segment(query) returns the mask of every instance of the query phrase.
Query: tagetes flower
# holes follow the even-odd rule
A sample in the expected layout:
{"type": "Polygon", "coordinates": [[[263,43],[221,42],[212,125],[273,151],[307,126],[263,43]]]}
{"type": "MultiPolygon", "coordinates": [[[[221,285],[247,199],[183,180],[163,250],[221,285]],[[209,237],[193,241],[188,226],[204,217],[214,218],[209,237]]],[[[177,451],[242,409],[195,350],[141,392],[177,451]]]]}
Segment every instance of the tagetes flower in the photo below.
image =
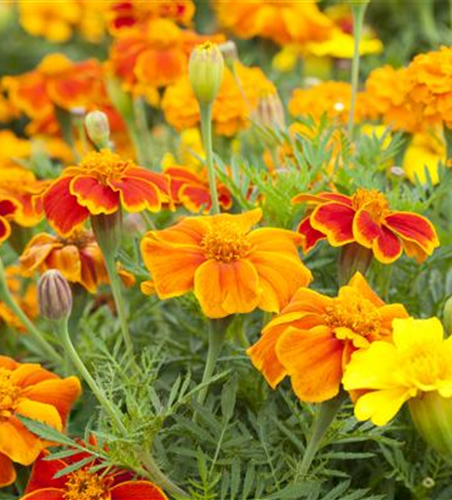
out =
{"type": "Polygon", "coordinates": [[[386,305],[372,290],[362,275],[358,272],[347,285],[341,288],[337,298],[331,298],[306,288],[300,288],[293,297],[288,306],[264,328],[260,340],[247,351],[253,364],[263,375],[273,389],[288,375],[291,379],[293,389],[300,400],[311,402],[321,402],[332,398],[339,393],[343,371],[355,351],[368,348],[374,341],[384,339],[390,340],[392,331],[391,325],[394,318],[404,318],[409,315],[401,304],[386,305]]]}
{"type": "Polygon", "coordinates": [[[439,244],[435,228],[427,219],[415,213],[392,211],[387,200],[384,195],[376,190],[358,189],[352,197],[337,193],[321,193],[317,195],[301,194],[296,196],[292,201],[296,203],[306,202],[316,207],[300,223],[298,230],[304,237],[303,248],[306,252],[312,249],[320,240],[327,239],[331,245],[337,247],[352,243],[356,243],[371,250],[375,258],[382,263],[389,264],[398,259],[404,250],[408,256],[413,257],[419,262],[425,260],[439,244]]]}
{"type": "Polygon", "coordinates": [[[405,402],[413,398],[421,398],[428,393],[436,392],[443,398],[452,398],[452,338],[445,339],[441,322],[436,318],[421,320],[411,318],[394,320],[393,327],[393,342],[379,341],[372,344],[368,350],[355,353],[344,374],[343,382],[346,390],[366,390],[365,394],[361,395],[355,405],[355,416],[360,420],[371,419],[375,425],[384,425],[394,417],[405,402]]]}
{"type": "Polygon", "coordinates": [[[36,271],[42,273],[50,269],[58,269],[69,282],[80,284],[91,293],[95,293],[99,284],[108,283],[108,277],[103,256],[94,236],[91,232],[81,229],[76,229],[66,237],[55,236],[47,233],[41,233],[33,237],[20,257],[21,268],[24,275],[30,276],[36,271]]]}
{"type": "Polygon", "coordinates": [[[79,380],[75,377],[62,379],[36,364],[21,364],[8,357],[0,356],[0,487],[12,484],[16,479],[16,475],[13,462],[23,465],[31,465],[48,444],[30,432],[20,421],[16,416],[21,415],[45,423],[61,432],[64,428],[68,414],[73,403],[81,395],[81,386],[79,380]]]}
{"type": "Polygon", "coordinates": [[[287,304],[298,287],[307,285],[311,280],[311,273],[302,263],[296,249],[301,240],[296,233],[281,229],[268,228],[250,229],[262,219],[262,210],[256,209],[240,215],[222,214],[218,215],[186,218],[174,226],[164,230],[148,232],[142,240],[141,248],[144,261],[152,276],[153,281],[142,283],[142,291],[155,290],[160,299],[180,296],[193,290],[205,315],[211,318],[220,318],[237,313],[248,313],[257,308],[272,312],[278,312],[287,304]]]}
{"type": "MultiPolygon", "coordinates": [[[[207,173],[206,169],[197,169],[190,167],[179,165],[172,165],[164,168],[164,172],[170,179],[171,192],[173,200],[176,204],[181,204],[189,211],[195,213],[209,213],[212,203],[207,173]]],[[[230,209],[232,205],[232,196],[228,189],[220,183],[217,183],[217,187],[219,202],[221,207],[226,210],[230,209]]]]}
{"type": "Polygon", "coordinates": [[[114,468],[107,469],[101,468],[95,472],[89,472],[93,467],[101,465],[94,458],[89,462],[90,452],[83,452],[75,453],[68,458],[49,461],[45,459],[48,453],[44,452],[35,463],[24,495],[20,500],[99,500],[103,499],[114,500],[169,500],[162,490],[151,482],[144,480],[134,480],[134,475],[126,470],[114,468]],[[64,474],[60,473],[71,465],[84,460],[88,463],[74,471],[64,474]]]}
{"type": "Polygon", "coordinates": [[[64,236],[69,234],[74,228],[80,225],[91,215],[112,214],[123,208],[129,212],[139,212],[147,209],[154,212],[159,211],[163,202],[171,204],[169,181],[164,175],[152,172],[107,150],[103,150],[99,152],[92,152],[85,156],[78,166],[66,168],[58,179],[54,181],[43,195],[42,200],[45,215],[53,227],[64,236]]]}
{"type": "MultiPolygon", "coordinates": [[[[241,91],[234,77],[229,69],[225,67],[222,85],[212,107],[212,118],[216,133],[220,135],[231,136],[250,125],[251,114],[257,109],[262,93],[270,88],[274,88],[272,83],[268,80],[260,68],[248,68],[236,62],[236,69],[243,91],[241,91]]],[[[189,79],[187,74],[167,88],[162,99],[162,108],[167,122],[179,131],[196,126],[200,121],[199,105],[192,91],[189,79]]]]}
{"type": "Polygon", "coordinates": [[[323,40],[329,38],[334,27],[334,23],[318,9],[316,0],[306,0],[302,2],[295,0],[250,0],[245,2],[241,1],[233,3],[226,0],[214,0],[213,4],[220,24],[240,38],[248,39],[257,36],[269,39],[280,45],[297,42],[302,43],[313,40],[323,40]]]}
{"type": "Polygon", "coordinates": [[[18,211],[19,207],[18,203],[14,200],[0,195],[0,245],[10,237],[11,233],[11,229],[10,222],[18,211]]]}

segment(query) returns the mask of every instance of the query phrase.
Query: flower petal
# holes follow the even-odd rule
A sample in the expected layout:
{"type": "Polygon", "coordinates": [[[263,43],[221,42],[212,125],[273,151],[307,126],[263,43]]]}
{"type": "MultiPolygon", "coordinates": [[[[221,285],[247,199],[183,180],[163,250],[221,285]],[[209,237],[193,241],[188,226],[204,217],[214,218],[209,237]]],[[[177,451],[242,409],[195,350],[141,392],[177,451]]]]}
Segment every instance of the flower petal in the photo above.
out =
{"type": "Polygon", "coordinates": [[[9,223],[4,217],[0,216],[0,243],[1,243],[7,240],[11,234],[11,227],[9,223]]]}
{"type": "Polygon", "coordinates": [[[341,246],[355,241],[352,229],[355,212],[352,208],[341,204],[332,202],[321,205],[314,209],[310,217],[312,227],[326,235],[329,243],[333,246],[341,246]]]}
{"type": "Polygon", "coordinates": [[[302,247],[304,252],[306,253],[313,249],[319,241],[326,239],[326,235],[324,233],[317,230],[312,227],[311,222],[311,217],[309,216],[303,219],[297,228],[297,231],[303,236],[302,247]]]}
{"type": "Polygon", "coordinates": [[[56,479],[54,476],[60,471],[67,467],[67,464],[61,460],[54,460],[48,461],[43,459],[48,454],[44,451],[34,464],[32,470],[25,492],[30,493],[36,490],[47,488],[64,488],[67,478],[64,476],[56,479]]]}
{"type": "Polygon", "coordinates": [[[5,455],[15,462],[25,465],[29,465],[34,462],[42,450],[43,446],[42,442],[34,435],[15,417],[11,417],[9,420],[0,422],[0,453],[5,455]]]}
{"type": "Polygon", "coordinates": [[[404,387],[397,387],[391,389],[381,390],[370,392],[360,396],[355,404],[354,414],[358,420],[365,420],[370,419],[376,425],[381,426],[387,424],[397,413],[405,402],[411,397],[409,391],[404,387]]]}
{"type": "Polygon", "coordinates": [[[64,489],[49,488],[42,489],[36,490],[21,497],[21,500],[65,500],[64,489]]]}
{"type": "Polygon", "coordinates": [[[372,248],[373,242],[381,233],[381,229],[379,224],[372,219],[372,215],[365,209],[367,208],[362,208],[356,212],[356,214],[353,220],[353,234],[357,243],[367,248],[372,248]]]}
{"type": "Polygon", "coordinates": [[[148,481],[127,481],[110,489],[111,496],[111,500],[168,500],[168,497],[164,494],[162,490],[152,483],[148,481]]]}
{"type": "Polygon", "coordinates": [[[70,193],[76,197],[78,204],[86,208],[91,215],[107,214],[111,214],[115,212],[119,209],[119,194],[113,190],[110,186],[101,184],[95,177],[79,175],[72,179],[70,186],[70,193]]]}
{"type": "Polygon", "coordinates": [[[382,226],[380,235],[374,240],[373,247],[373,252],[376,259],[381,262],[385,264],[389,264],[393,262],[399,258],[402,253],[403,249],[402,245],[398,237],[394,233],[384,226],[382,226]]]}
{"type": "Polygon", "coordinates": [[[423,350],[428,348],[433,345],[441,345],[444,338],[444,330],[442,324],[438,318],[420,319],[409,318],[407,319],[395,319],[393,322],[393,341],[398,349],[408,349],[414,346],[421,345],[425,346],[423,350]]]}
{"type": "Polygon", "coordinates": [[[145,210],[149,210],[153,212],[158,212],[161,208],[161,199],[159,191],[153,183],[138,178],[128,177],[123,177],[122,179],[114,180],[109,180],[109,184],[114,190],[119,192],[119,194],[122,206],[129,212],[139,212],[145,210]]]}
{"type": "Polygon", "coordinates": [[[0,453],[0,488],[13,484],[16,480],[16,472],[12,462],[6,455],[0,453]]]}

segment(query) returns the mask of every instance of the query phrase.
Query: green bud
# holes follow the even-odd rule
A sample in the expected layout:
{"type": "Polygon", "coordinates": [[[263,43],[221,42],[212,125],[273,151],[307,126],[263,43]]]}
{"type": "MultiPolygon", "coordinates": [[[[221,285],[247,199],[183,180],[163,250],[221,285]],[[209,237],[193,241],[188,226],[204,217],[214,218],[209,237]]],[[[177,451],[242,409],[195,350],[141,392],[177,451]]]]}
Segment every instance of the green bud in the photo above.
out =
{"type": "Polygon", "coordinates": [[[106,114],[100,111],[95,110],[91,112],[86,115],[85,120],[85,125],[88,136],[90,139],[99,149],[108,148],[110,135],[110,130],[108,118],[106,114]]]}
{"type": "Polygon", "coordinates": [[[223,79],[224,63],[223,57],[218,46],[210,42],[206,42],[194,48],[191,54],[189,64],[189,76],[192,88],[196,98],[200,104],[211,104],[215,99],[219,91],[223,79]]]}
{"type": "Polygon", "coordinates": [[[39,281],[37,286],[38,296],[38,302],[40,314],[46,319],[58,321],[69,317],[72,309],[72,293],[68,282],[64,276],[57,270],[47,270],[42,276],[39,281]]]}

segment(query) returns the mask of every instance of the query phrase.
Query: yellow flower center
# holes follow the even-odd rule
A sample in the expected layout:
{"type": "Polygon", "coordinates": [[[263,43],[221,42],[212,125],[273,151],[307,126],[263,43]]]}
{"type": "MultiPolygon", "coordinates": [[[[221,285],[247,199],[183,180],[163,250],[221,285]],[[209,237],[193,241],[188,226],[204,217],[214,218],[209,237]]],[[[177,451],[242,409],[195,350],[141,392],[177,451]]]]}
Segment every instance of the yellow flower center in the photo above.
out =
{"type": "Polygon", "coordinates": [[[326,309],[326,313],[324,317],[326,324],[333,329],[336,337],[340,340],[351,340],[355,348],[367,347],[370,341],[380,338],[381,324],[381,316],[376,306],[353,290],[343,290],[341,296],[333,300],[333,304],[326,309]]]}
{"type": "Polygon", "coordinates": [[[20,388],[11,381],[12,371],[4,368],[0,368],[0,421],[8,419],[12,416],[20,396],[20,388]]]}
{"type": "Polygon", "coordinates": [[[79,248],[82,248],[88,244],[89,242],[95,240],[92,234],[84,229],[80,228],[74,228],[68,236],[64,238],[58,235],[58,240],[65,245],[73,245],[79,248]]]}
{"type": "Polygon", "coordinates": [[[110,494],[107,480],[96,474],[92,474],[85,470],[81,469],[70,474],[69,478],[65,485],[65,490],[63,496],[64,500],[110,500],[110,494]]]}
{"type": "Polygon", "coordinates": [[[123,160],[119,155],[113,153],[108,150],[103,150],[99,152],[91,152],[86,155],[80,163],[79,167],[84,170],[86,174],[96,177],[101,183],[105,184],[107,180],[117,180],[121,178],[124,170],[128,167],[133,166],[132,162],[123,160]]]}
{"type": "Polygon", "coordinates": [[[371,213],[372,219],[379,223],[389,212],[389,205],[385,196],[381,193],[374,189],[370,190],[364,189],[358,189],[352,198],[352,206],[356,211],[366,206],[366,210],[371,213]]]}
{"type": "Polygon", "coordinates": [[[245,232],[242,231],[238,225],[232,222],[224,222],[210,228],[204,237],[201,244],[209,259],[214,259],[221,262],[227,263],[244,258],[248,255],[251,247],[250,243],[245,232]]]}

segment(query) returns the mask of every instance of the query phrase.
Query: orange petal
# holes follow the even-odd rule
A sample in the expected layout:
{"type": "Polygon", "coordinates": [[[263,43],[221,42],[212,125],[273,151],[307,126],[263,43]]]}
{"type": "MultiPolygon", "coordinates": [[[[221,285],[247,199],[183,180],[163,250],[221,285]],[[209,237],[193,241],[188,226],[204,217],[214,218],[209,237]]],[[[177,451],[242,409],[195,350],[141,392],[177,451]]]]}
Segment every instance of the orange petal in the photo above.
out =
{"type": "Polygon", "coordinates": [[[9,357],[0,355],[0,367],[11,371],[16,369],[19,365],[16,361],[9,357]]]}
{"type": "Polygon", "coordinates": [[[152,483],[148,481],[128,481],[115,486],[110,489],[111,500],[168,500],[168,497],[164,494],[162,490],[152,483]]]}
{"type": "Polygon", "coordinates": [[[326,235],[329,243],[333,246],[342,246],[355,240],[352,229],[355,212],[352,208],[346,206],[338,203],[327,203],[316,207],[310,217],[312,227],[326,235]]]}
{"type": "Polygon", "coordinates": [[[17,418],[11,417],[9,420],[0,422],[0,453],[5,455],[15,462],[25,465],[29,465],[34,462],[42,450],[43,446],[41,441],[29,431],[26,428],[17,418]]]}
{"type": "Polygon", "coordinates": [[[0,453],[0,488],[13,484],[16,480],[16,472],[13,465],[11,460],[5,455],[0,453]]]}
{"type": "Polygon", "coordinates": [[[258,305],[261,293],[257,271],[251,263],[243,260],[232,261],[231,263],[223,263],[212,259],[202,264],[195,273],[194,286],[194,292],[199,301],[204,314],[211,318],[220,318],[237,313],[248,313],[255,309],[258,305]]]}
{"type": "Polygon", "coordinates": [[[312,227],[311,222],[311,218],[312,217],[308,216],[298,225],[297,230],[303,237],[302,246],[304,252],[306,253],[313,249],[320,240],[326,239],[326,235],[324,233],[317,230],[312,227]]]}
{"type": "Polygon", "coordinates": [[[338,394],[342,376],[342,363],[343,343],[335,338],[329,328],[320,326],[309,330],[304,330],[289,328],[278,341],[276,347],[276,352],[280,361],[285,367],[291,379],[294,391],[300,400],[308,402],[321,402],[332,398],[338,394]]]}
{"type": "Polygon", "coordinates": [[[63,431],[63,425],[61,417],[55,407],[51,404],[42,403],[25,398],[22,398],[16,408],[16,414],[41,422],[60,431],[63,431]]]}
{"type": "Polygon", "coordinates": [[[262,210],[259,208],[237,215],[233,214],[221,214],[205,217],[204,218],[208,223],[213,224],[219,224],[225,222],[230,222],[236,225],[239,229],[245,233],[249,232],[262,218],[262,210]]]}
{"type": "Polygon", "coordinates": [[[130,212],[139,212],[145,210],[149,210],[153,212],[158,212],[161,207],[161,200],[159,192],[157,188],[154,184],[142,179],[125,177],[119,180],[110,180],[109,184],[114,190],[119,192],[121,203],[126,210],[130,212]]]}
{"type": "Polygon", "coordinates": [[[392,263],[399,258],[402,253],[403,249],[402,245],[398,237],[390,230],[383,225],[381,228],[381,234],[374,240],[373,247],[373,252],[376,259],[383,263],[388,264],[392,263]]]}
{"type": "Polygon", "coordinates": [[[347,285],[355,289],[364,297],[378,307],[381,307],[385,305],[385,303],[372,289],[369,285],[364,277],[361,273],[357,272],[351,279],[347,285]]]}
{"type": "Polygon", "coordinates": [[[20,500],[65,500],[65,492],[63,489],[49,488],[44,488],[32,492],[22,496],[20,500]]]}
{"type": "Polygon", "coordinates": [[[48,269],[56,269],[60,271],[68,281],[80,283],[81,275],[81,262],[77,246],[73,245],[67,245],[59,249],[55,250],[48,256],[46,264],[48,269]]]}
{"type": "Polygon", "coordinates": [[[373,220],[371,215],[364,207],[356,212],[353,222],[353,234],[355,238],[357,243],[367,248],[372,248],[373,243],[376,238],[381,234],[381,230],[380,225],[373,220]]]}
{"type": "Polygon", "coordinates": [[[28,386],[36,384],[45,380],[54,379],[59,379],[56,375],[42,368],[40,365],[36,364],[27,363],[18,365],[14,371],[11,376],[11,381],[15,384],[19,386],[24,389],[28,386]]]}
{"type": "Polygon", "coordinates": [[[82,206],[87,208],[90,214],[96,215],[103,214],[111,214],[115,212],[119,209],[119,194],[111,189],[108,185],[101,184],[95,177],[79,175],[72,179],[70,186],[70,191],[72,195],[76,196],[78,203],[82,206]]]}
{"type": "Polygon", "coordinates": [[[192,245],[200,247],[200,246],[205,235],[209,228],[207,221],[206,222],[207,217],[187,217],[172,227],[158,231],[152,231],[145,235],[156,240],[177,245],[192,245]]]}
{"type": "Polygon", "coordinates": [[[49,255],[54,249],[61,248],[62,244],[49,235],[43,233],[34,237],[28,244],[19,259],[23,270],[30,274],[40,267],[49,255]]]}
{"type": "Polygon", "coordinates": [[[155,185],[161,193],[165,193],[168,197],[170,194],[170,184],[169,177],[165,175],[148,170],[143,168],[137,167],[129,167],[124,171],[124,175],[129,178],[131,177],[140,179],[148,182],[155,185]]]}

